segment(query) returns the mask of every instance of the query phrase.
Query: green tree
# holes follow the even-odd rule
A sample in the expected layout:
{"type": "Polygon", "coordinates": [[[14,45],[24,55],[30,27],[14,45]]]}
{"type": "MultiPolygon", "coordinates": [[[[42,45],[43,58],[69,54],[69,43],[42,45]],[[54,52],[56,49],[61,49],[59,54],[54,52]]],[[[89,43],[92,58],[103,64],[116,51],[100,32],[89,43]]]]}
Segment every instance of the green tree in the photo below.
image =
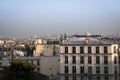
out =
{"type": "Polygon", "coordinates": [[[42,75],[38,73],[33,71],[34,70],[36,66],[25,61],[16,60],[11,62],[10,61],[11,65],[8,67],[3,67],[3,71],[1,72],[0,73],[0,80],[48,80],[48,76],[40,76],[42,75]]]}
{"type": "Polygon", "coordinates": [[[33,56],[33,53],[35,49],[35,46],[33,45],[25,45],[27,53],[26,55],[29,56],[33,56]]]}
{"type": "Polygon", "coordinates": [[[35,70],[35,65],[29,63],[25,61],[24,61],[14,60],[16,61],[12,61],[10,67],[9,66],[9,71],[7,75],[7,80],[34,80],[34,76],[32,75],[34,68],[35,70]]]}
{"type": "Polygon", "coordinates": [[[0,69],[2,66],[2,62],[1,64],[2,57],[0,55],[0,69]]]}
{"type": "Polygon", "coordinates": [[[2,63],[0,61],[0,69],[2,67],[2,63]]]}

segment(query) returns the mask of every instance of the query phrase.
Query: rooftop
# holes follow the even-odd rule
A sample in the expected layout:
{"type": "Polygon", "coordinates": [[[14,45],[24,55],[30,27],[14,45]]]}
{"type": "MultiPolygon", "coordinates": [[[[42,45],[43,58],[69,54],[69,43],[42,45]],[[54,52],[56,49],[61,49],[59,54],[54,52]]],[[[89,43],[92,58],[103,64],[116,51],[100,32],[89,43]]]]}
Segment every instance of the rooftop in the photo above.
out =
{"type": "Polygon", "coordinates": [[[21,56],[23,57],[20,56],[19,57],[15,57],[14,59],[19,60],[39,60],[40,59],[39,55],[38,57],[29,57],[23,56],[25,57],[21,56]]]}
{"type": "Polygon", "coordinates": [[[64,40],[62,43],[63,44],[84,44],[82,45],[88,44],[92,44],[90,45],[95,44],[113,44],[114,42],[114,40],[110,39],[103,38],[99,35],[74,35],[71,37],[69,37],[65,39],[64,40]]]}

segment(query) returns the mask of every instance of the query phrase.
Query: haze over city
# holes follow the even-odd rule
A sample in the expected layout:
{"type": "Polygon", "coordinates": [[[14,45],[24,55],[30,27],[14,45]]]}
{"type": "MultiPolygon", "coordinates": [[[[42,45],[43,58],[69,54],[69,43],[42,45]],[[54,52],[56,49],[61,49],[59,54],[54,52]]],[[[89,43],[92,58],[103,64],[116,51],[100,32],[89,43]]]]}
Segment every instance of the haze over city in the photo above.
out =
{"type": "Polygon", "coordinates": [[[43,36],[51,33],[54,34],[60,34],[65,33],[70,34],[79,33],[83,33],[90,32],[94,34],[110,35],[113,34],[120,32],[120,1],[118,0],[102,0],[98,1],[92,0],[87,1],[81,0],[0,0],[0,36],[7,37],[18,37],[16,38],[28,37],[32,35],[36,34],[39,36],[43,36]]]}

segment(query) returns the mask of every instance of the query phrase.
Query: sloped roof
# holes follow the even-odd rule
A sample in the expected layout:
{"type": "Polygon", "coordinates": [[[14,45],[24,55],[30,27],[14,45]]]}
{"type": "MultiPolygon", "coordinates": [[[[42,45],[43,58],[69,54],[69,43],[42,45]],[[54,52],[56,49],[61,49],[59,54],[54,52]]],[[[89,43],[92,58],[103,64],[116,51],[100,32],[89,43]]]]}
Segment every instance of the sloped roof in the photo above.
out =
{"type": "Polygon", "coordinates": [[[63,43],[64,44],[112,44],[113,42],[114,41],[105,40],[101,40],[100,38],[88,37],[90,38],[85,37],[81,37],[77,38],[78,37],[72,37],[74,38],[69,38],[68,40],[63,43]],[[87,41],[88,39],[88,43],[87,41]]]}

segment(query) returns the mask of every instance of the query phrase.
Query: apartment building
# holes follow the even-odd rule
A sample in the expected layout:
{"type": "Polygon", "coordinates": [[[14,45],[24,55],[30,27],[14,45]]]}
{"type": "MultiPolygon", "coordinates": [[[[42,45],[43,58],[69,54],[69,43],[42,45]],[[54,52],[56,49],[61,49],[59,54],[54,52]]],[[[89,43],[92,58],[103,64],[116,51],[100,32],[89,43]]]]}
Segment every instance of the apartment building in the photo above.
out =
{"type": "Polygon", "coordinates": [[[104,39],[99,35],[74,35],[68,39],[67,36],[63,37],[63,40],[61,37],[60,52],[60,80],[120,80],[119,75],[119,63],[118,61],[119,57],[118,48],[118,44],[114,43],[114,41],[108,39],[104,39]]]}

